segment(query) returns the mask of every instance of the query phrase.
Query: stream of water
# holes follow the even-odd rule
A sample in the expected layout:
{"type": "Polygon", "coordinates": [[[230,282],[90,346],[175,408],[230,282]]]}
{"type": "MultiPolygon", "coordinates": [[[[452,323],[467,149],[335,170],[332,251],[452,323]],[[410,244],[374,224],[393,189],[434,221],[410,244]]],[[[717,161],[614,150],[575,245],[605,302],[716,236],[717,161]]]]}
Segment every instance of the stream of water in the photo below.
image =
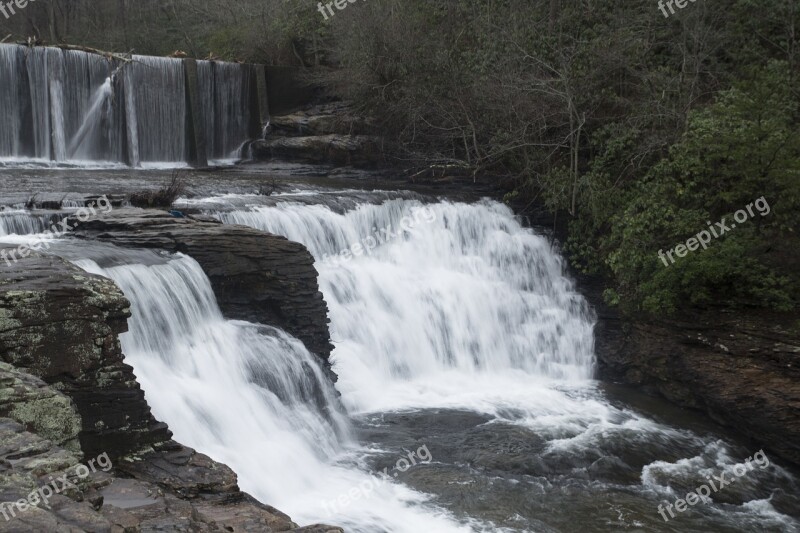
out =
{"type": "Polygon", "coordinates": [[[304,243],[318,260],[321,288],[330,309],[334,367],[342,400],[360,430],[361,440],[385,450],[373,458],[372,469],[380,471],[409,449],[426,443],[434,459],[431,465],[410,470],[401,477],[407,485],[436,497],[437,502],[458,516],[490,521],[493,528],[539,531],[638,529],[717,531],[765,530],[790,531],[798,526],[785,512],[798,511],[795,478],[775,465],[750,472],[740,483],[713,495],[713,503],[697,506],[665,523],[657,505],[675,501],[716,473],[734,471],[753,451],[723,439],[718,429],[677,420],[678,426],[658,420],[608,393],[593,378],[593,314],[565,273],[562,259],[547,239],[521,226],[508,208],[490,200],[475,204],[440,202],[426,205],[405,198],[354,206],[344,194],[318,203],[281,201],[273,205],[242,208],[241,198],[212,199],[212,203],[228,202],[229,210],[214,211],[223,222],[248,225],[304,243]]]}

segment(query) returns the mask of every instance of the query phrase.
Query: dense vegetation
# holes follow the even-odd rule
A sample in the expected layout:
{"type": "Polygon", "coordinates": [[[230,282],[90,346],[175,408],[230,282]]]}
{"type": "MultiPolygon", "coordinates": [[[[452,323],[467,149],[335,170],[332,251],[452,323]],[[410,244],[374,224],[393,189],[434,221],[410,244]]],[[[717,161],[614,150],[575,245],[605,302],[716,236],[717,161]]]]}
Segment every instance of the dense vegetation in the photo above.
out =
{"type": "Polygon", "coordinates": [[[325,21],[312,0],[182,0],[94,1],[40,0],[8,29],[19,37],[34,34],[46,40],[72,41],[107,49],[164,54],[180,48],[192,55],[323,67],[323,79],[340,94],[379,118],[382,132],[395,142],[390,156],[403,165],[445,165],[466,171],[476,179],[512,179],[509,201],[545,204],[570,226],[567,250],[576,267],[612,278],[607,298],[631,311],[671,312],[689,305],[746,305],[789,310],[800,300],[798,225],[800,201],[800,6],[796,0],[699,0],[665,19],[655,0],[370,0],[352,3],[325,21]],[[763,196],[771,213],[755,216],[718,239],[664,267],[658,250],[669,250],[763,196]]]}

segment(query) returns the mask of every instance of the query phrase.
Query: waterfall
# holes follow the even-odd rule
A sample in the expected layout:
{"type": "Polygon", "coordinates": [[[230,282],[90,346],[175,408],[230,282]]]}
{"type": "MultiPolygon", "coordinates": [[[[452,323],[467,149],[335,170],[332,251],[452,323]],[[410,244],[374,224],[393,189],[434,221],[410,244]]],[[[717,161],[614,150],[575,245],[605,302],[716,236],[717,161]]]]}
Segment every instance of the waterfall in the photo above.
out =
{"type": "Polygon", "coordinates": [[[379,205],[364,205],[341,214],[325,206],[282,203],[275,208],[257,207],[250,211],[223,212],[218,215],[224,222],[248,225],[304,243],[319,261],[321,287],[331,310],[333,340],[339,340],[334,356],[344,398],[355,411],[423,405],[432,398],[419,395],[420,390],[455,402],[443,374],[461,384],[487,384],[493,379],[511,383],[519,376],[576,383],[591,379],[593,366],[593,319],[586,303],[563,273],[563,263],[545,238],[535,235],[515,221],[508,208],[490,201],[472,205],[445,202],[425,206],[416,201],[392,200],[379,205]],[[356,243],[369,252],[349,260],[341,260],[341,253],[356,243]]]}
{"type": "Polygon", "coordinates": [[[214,132],[207,138],[208,158],[214,160],[234,159],[239,157],[239,151],[249,137],[248,132],[251,113],[251,70],[235,64],[205,61],[199,61],[198,66],[198,80],[206,132],[214,132]],[[218,82],[221,78],[228,81],[223,84],[218,82]]]}
{"type": "Polygon", "coordinates": [[[136,124],[139,134],[138,144],[140,160],[144,162],[174,162],[187,160],[186,122],[187,118],[184,69],[182,61],[178,59],[133,56],[134,63],[130,67],[133,93],[137,113],[136,124]]]}
{"type": "MultiPolygon", "coordinates": [[[[132,119],[132,117],[138,117],[137,111],[136,102],[133,89],[125,89],[124,94],[125,117],[127,117],[125,134],[127,139],[128,159],[129,164],[134,167],[139,167],[141,160],[139,145],[139,133],[137,120],[132,119]]],[[[133,83],[132,73],[123,71],[122,76],[124,87],[132,87],[133,83]]]]}
{"type": "MultiPolygon", "coordinates": [[[[230,196],[194,201],[194,207],[212,206],[210,212],[226,223],[247,225],[304,243],[315,257],[322,291],[330,308],[333,368],[340,378],[336,385],[350,414],[379,427],[375,435],[394,434],[396,425],[408,424],[408,432],[439,443],[439,458],[452,461],[424,478],[433,481],[422,486],[472,515],[501,521],[512,530],[574,530],[602,519],[609,528],[657,529],[664,525],[656,507],[686,494],[712,473],[737,467],[741,451],[719,438],[653,420],[640,411],[608,399],[601,384],[593,380],[593,314],[566,274],[563,261],[547,239],[522,226],[507,207],[489,200],[473,204],[444,201],[426,205],[414,200],[398,199],[349,207],[348,195],[319,197],[327,206],[284,197],[267,206],[258,198],[230,196]],[[478,413],[489,422],[457,432],[461,413],[478,413]],[[460,478],[483,489],[459,491],[460,478]],[[444,445],[439,434],[456,434],[444,445]],[[503,505],[503,512],[486,511],[494,505],[503,505]]],[[[793,526],[796,522],[772,505],[790,509],[795,503],[796,479],[778,467],[750,474],[747,487],[721,501],[692,509],[698,530],[793,526]],[[743,504],[725,506],[731,496],[743,504]]]]}
{"type": "Polygon", "coordinates": [[[24,71],[22,64],[23,57],[21,48],[10,46],[0,46],[0,126],[0,158],[15,158],[22,155],[23,135],[23,87],[28,85],[21,75],[24,71]],[[12,84],[6,80],[14,80],[12,84]]]}
{"type": "Polygon", "coordinates": [[[51,59],[49,81],[49,94],[51,105],[51,122],[52,143],[53,147],[52,156],[54,160],[59,162],[67,160],[67,149],[66,142],[64,100],[63,96],[65,79],[64,62],[61,55],[57,53],[50,53],[51,59]]]}
{"type": "Polygon", "coordinates": [[[6,210],[0,211],[0,236],[25,236],[43,233],[61,220],[63,216],[56,214],[44,215],[46,214],[31,214],[28,210],[6,210]]]}
{"type": "MultiPolygon", "coordinates": [[[[115,65],[102,57],[77,51],[67,51],[62,54],[64,65],[64,72],[60,97],[62,101],[61,108],[62,132],[58,134],[63,137],[66,148],[65,160],[106,161],[118,161],[121,155],[121,146],[112,140],[116,137],[115,131],[123,117],[113,117],[111,76],[115,65]]],[[[53,116],[59,116],[54,108],[53,116]]]]}
{"type": "MultiPolygon", "coordinates": [[[[675,415],[610,396],[607,388],[592,379],[594,361],[591,330],[595,318],[564,272],[564,262],[546,239],[523,227],[508,208],[495,202],[426,204],[394,195],[354,193],[318,195],[309,192],[272,198],[238,194],[193,201],[194,207],[208,205],[226,222],[247,224],[305,242],[316,258],[321,288],[330,309],[334,369],[338,375],[339,398],[315,358],[300,341],[271,326],[224,319],[202,267],[190,257],[51,236],[46,252],[69,258],[87,270],[113,279],[132,303],[129,331],[120,337],[126,360],[132,365],[156,417],[170,424],[177,440],[233,467],[243,490],[291,515],[297,523],[334,523],[354,532],[567,531],[598,523],[614,528],[659,530],[664,526],[657,507],[685,495],[717,473],[743,478],[676,520],[675,529],[796,531],[791,513],[799,501],[796,477],[776,465],[749,471],[742,458],[755,452],[736,444],[710,425],[676,423],[675,415]],[[426,443],[433,461],[398,479],[380,468],[426,443]]],[[[0,241],[12,244],[31,242],[51,221],[23,210],[0,212],[0,241]]]]}
{"type": "Polygon", "coordinates": [[[49,71],[48,64],[49,48],[41,50],[34,50],[27,54],[26,60],[30,93],[32,104],[32,121],[34,137],[33,156],[38,159],[50,159],[50,96],[48,88],[49,71]]]}
{"type": "MultiPolygon", "coordinates": [[[[235,469],[242,489],[305,524],[327,522],[355,532],[569,531],[601,524],[601,529],[660,530],[665,526],[657,509],[723,473],[736,482],[675,519],[674,530],[721,531],[797,531],[798,479],[777,465],[749,470],[743,459],[757,451],[734,441],[713,426],[653,406],[654,399],[628,401],[593,379],[592,313],[564,272],[563,261],[547,240],[521,225],[508,208],[495,202],[423,204],[409,195],[346,193],[319,195],[307,192],[273,198],[251,195],[230,195],[191,202],[195,208],[206,204],[225,222],[251,225],[304,242],[316,257],[321,289],[329,306],[339,398],[316,359],[299,341],[273,326],[224,319],[206,274],[191,257],[51,236],[45,251],[70,259],[88,271],[112,278],[131,301],[130,330],[119,338],[156,417],[168,423],[179,441],[235,469]],[[433,461],[397,479],[380,468],[426,443],[433,461]]],[[[33,242],[59,215],[38,215],[22,209],[0,211],[0,240],[11,245],[33,242]]]]}
{"type": "MultiPolygon", "coordinates": [[[[135,56],[128,63],[80,51],[0,44],[0,142],[0,165],[31,164],[93,166],[117,166],[121,165],[159,167],[186,166],[190,152],[188,93],[184,63],[181,59],[135,56]]],[[[197,126],[208,141],[208,157],[213,160],[239,158],[239,148],[249,139],[253,97],[252,66],[229,63],[200,61],[197,92],[202,101],[202,115],[197,126]]]]}
{"type": "MultiPolygon", "coordinates": [[[[340,409],[332,386],[326,379],[315,357],[297,340],[277,328],[223,319],[208,279],[194,259],[179,255],[165,261],[154,253],[139,264],[101,267],[102,260],[82,259],[74,261],[85,270],[114,279],[133,305],[128,332],[120,336],[127,362],[133,366],[155,416],[167,422],[178,440],[232,467],[238,473],[240,486],[261,500],[290,514],[298,522],[326,521],[348,526],[348,530],[363,533],[385,530],[413,533],[420,531],[465,531],[440,510],[425,508],[426,497],[402,486],[368,474],[357,466],[359,450],[352,441],[350,425],[340,409]],[[338,515],[326,514],[324,507],[345,492],[368,486],[375,496],[355,504],[338,515]]],[[[123,255],[115,252],[110,255],[117,261],[123,255]]]]}

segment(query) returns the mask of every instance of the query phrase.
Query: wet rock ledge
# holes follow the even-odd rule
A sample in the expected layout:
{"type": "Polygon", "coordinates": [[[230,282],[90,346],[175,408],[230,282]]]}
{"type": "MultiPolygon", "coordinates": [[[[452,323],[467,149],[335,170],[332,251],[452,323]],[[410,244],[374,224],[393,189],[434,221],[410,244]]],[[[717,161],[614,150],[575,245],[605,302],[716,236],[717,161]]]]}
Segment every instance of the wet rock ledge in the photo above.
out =
{"type": "MultiPolygon", "coordinates": [[[[125,364],[118,337],[127,327],[130,304],[112,281],[85,272],[59,258],[34,253],[11,266],[0,266],[0,503],[23,500],[36,490],[65,475],[71,484],[50,498],[49,505],[17,509],[12,513],[3,505],[9,520],[0,514],[0,532],[56,531],[129,532],[147,531],[270,532],[276,531],[341,532],[339,528],[319,525],[300,528],[280,511],[259,502],[239,489],[235,473],[230,468],[172,440],[168,426],[154,419],[131,367],[125,364]],[[106,453],[110,466],[87,475],[76,469],[106,453]]],[[[207,257],[206,264],[221,269],[229,254],[234,264],[245,270],[244,259],[232,247],[214,262],[207,257]]],[[[205,242],[198,232],[185,247],[174,241],[174,247],[193,252],[205,242]]],[[[231,293],[229,305],[236,309],[236,295],[231,293]]],[[[241,234],[244,243],[257,238],[241,234]]],[[[147,239],[147,230],[139,238],[147,239]]]]}
{"type": "Polygon", "coordinates": [[[308,349],[326,362],[333,348],[329,338],[327,305],[319,289],[313,257],[304,246],[286,239],[244,226],[224,225],[211,217],[191,216],[176,218],[163,211],[128,208],[114,210],[81,224],[73,234],[78,237],[110,242],[118,246],[157,249],[189,255],[199,263],[210,280],[222,312],[227,319],[244,320],[280,327],[302,341],[308,349]]]}

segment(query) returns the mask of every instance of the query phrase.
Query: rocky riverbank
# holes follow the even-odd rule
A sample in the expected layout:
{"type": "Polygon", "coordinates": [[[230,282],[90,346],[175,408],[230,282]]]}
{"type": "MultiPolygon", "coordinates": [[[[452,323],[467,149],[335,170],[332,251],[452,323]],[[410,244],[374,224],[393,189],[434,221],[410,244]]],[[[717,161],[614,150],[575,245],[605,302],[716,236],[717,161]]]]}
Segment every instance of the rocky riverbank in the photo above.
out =
{"type": "Polygon", "coordinates": [[[603,378],[623,382],[649,393],[661,396],[681,406],[702,411],[718,423],[730,427],[752,441],[754,449],[763,447],[771,453],[800,466],[800,329],[796,317],[777,314],[758,314],[745,310],[710,310],[672,319],[653,320],[625,318],[595,301],[599,313],[596,335],[596,349],[603,378]]]}

